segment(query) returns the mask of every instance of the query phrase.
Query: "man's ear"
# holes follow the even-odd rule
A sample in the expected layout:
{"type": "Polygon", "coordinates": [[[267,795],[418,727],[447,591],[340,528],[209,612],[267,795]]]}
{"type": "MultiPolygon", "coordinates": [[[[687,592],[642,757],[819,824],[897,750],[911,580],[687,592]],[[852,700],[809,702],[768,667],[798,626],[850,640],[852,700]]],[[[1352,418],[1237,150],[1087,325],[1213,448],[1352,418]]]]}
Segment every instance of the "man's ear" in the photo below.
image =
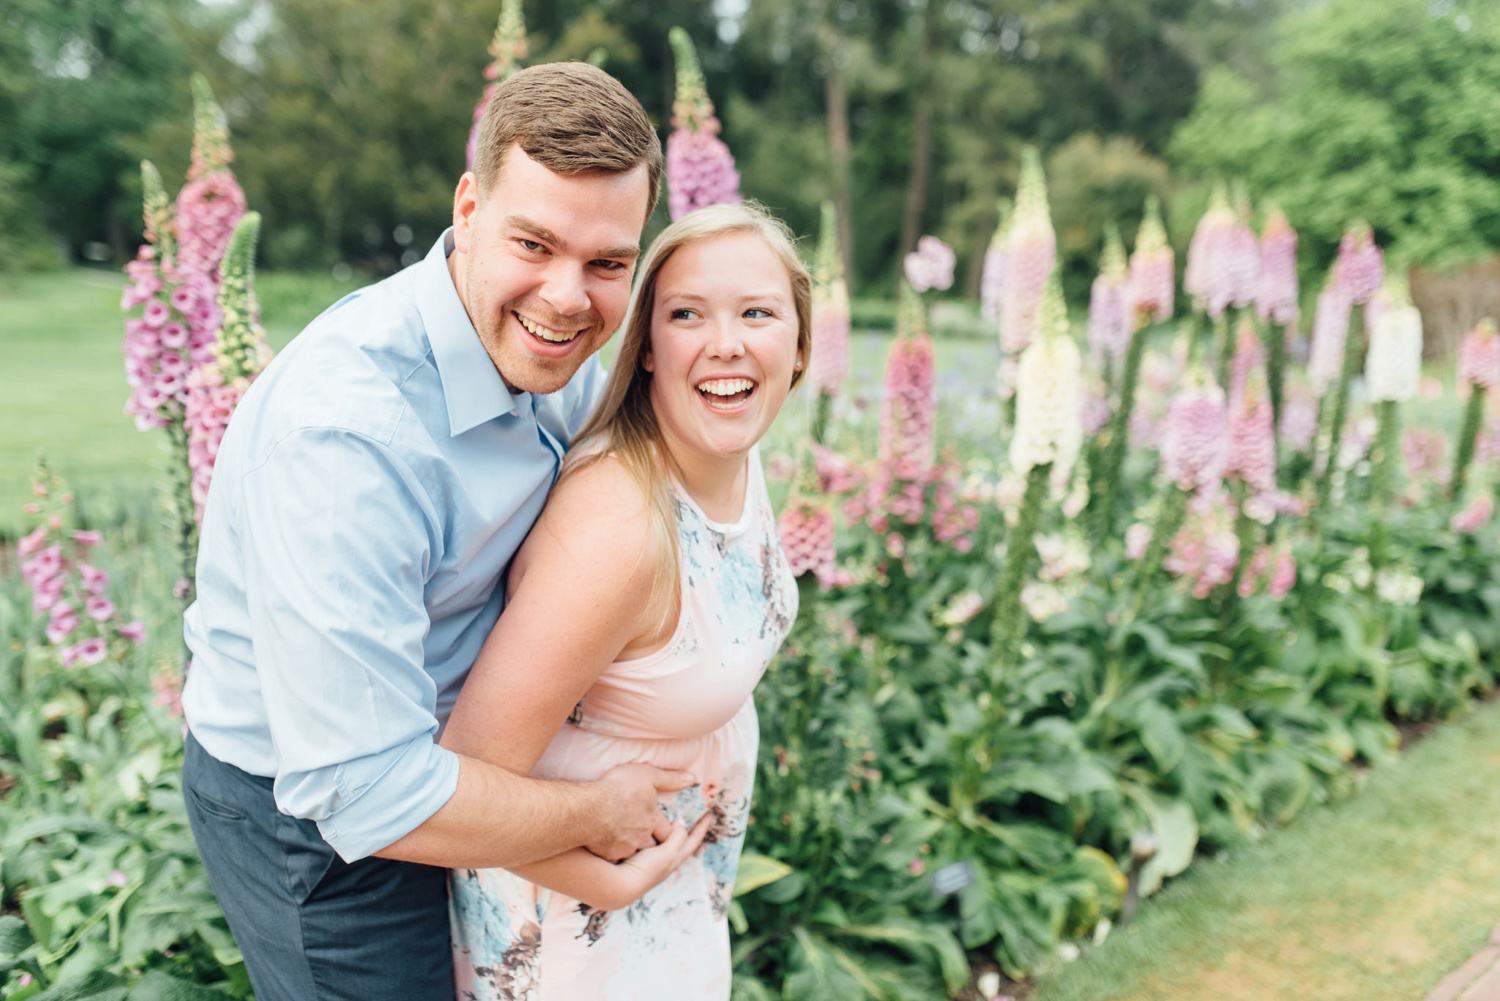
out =
{"type": "Polygon", "coordinates": [[[455,192],[452,218],[454,245],[456,251],[467,254],[471,250],[472,230],[472,218],[478,207],[478,186],[476,177],[471,170],[462,175],[455,192]]]}

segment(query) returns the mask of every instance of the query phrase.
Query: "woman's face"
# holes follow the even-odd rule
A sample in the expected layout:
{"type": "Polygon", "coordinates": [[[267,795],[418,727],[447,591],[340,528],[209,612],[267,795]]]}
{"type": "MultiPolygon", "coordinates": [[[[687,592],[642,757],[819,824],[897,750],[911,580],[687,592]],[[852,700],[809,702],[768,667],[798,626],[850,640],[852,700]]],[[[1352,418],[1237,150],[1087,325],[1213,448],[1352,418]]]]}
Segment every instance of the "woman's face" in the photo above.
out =
{"type": "Polygon", "coordinates": [[[789,274],[773,250],[754,232],[735,232],[684,245],[674,252],[658,274],[652,307],[651,342],[643,363],[653,374],[650,395],[656,419],[669,449],[679,463],[744,455],[763,435],[787,398],[798,359],[798,322],[789,274]]]}

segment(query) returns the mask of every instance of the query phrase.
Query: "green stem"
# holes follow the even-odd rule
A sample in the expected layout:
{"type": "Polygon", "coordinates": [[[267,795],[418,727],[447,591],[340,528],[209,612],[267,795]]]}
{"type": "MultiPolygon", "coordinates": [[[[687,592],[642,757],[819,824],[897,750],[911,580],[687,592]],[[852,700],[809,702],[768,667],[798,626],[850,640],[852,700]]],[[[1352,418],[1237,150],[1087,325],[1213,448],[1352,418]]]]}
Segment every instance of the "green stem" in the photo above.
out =
{"type": "Polygon", "coordinates": [[[1193,492],[1171,486],[1163,498],[1147,549],[1142,559],[1133,601],[1128,621],[1132,621],[1139,615],[1149,591],[1149,586],[1185,519],[1193,492]]]}
{"type": "Polygon", "coordinates": [[[1318,483],[1317,503],[1312,513],[1312,527],[1315,535],[1321,527],[1321,520],[1330,500],[1333,480],[1337,472],[1338,455],[1347,414],[1351,383],[1357,366],[1363,331],[1363,310],[1356,308],[1351,311],[1350,326],[1346,334],[1343,363],[1337,386],[1332,415],[1330,419],[1324,469],[1318,483]]]}
{"type": "Polygon", "coordinates": [[[1265,330],[1265,340],[1267,347],[1266,367],[1268,392],[1273,414],[1273,440],[1277,458],[1277,481],[1281,481],[1281,473],[1279,457],[1279,433],[1283,412],[1284,376],[1286,360],[1286,328],[1267,323],[1265,330]]]}
{"type": "Polygon", "coordinates": [[[1233,359],[1237,342],[1237,330],[1235,325],[1230,319],[1229,312],[1227,308],[1215,322],[1215,341],[1219,346],[1217,372],[1218,384],[1229,392],[1229,381],[1233,368],[1233,359]]]}
{"type": "Polygon", "coordinates": [[[1376,505],[1383,505],[1390,500],[1396,485],[1396,458],[1399,453],[1400,412],[1398,401],[1384,400],[1376,403],[1377,421],[1377,434],[1371,453],[1371,496],[1376,505]]]}
{"type": "Polygon", "coordinates": [[[995,614],[991,637],[992,653],[998,680],[1013,663],[1023,629],[1024,613],[1020,596],[1025,582],[1030,575],[1036,558],[1034,537],[1040,521],[1041,511],[1049,484],[1051,463],[1034,466],[1028,473],[1027,484],[1016,526],[1009,534],[1006,557],[996,589],[995,614]]]}
{"type": "Polygon", "coordinates": [[[1094,537],[1101,541],[1111,530],[1114,523],[1114,509],[1118,501],[1121,472],[1129,434],[1129,422],[1146,340],[1145,329],[1135,331],[1126,354],[1124,368],[1122,372],[1120,394],[1108,425],[1105,451],[1092,492],[1098,503],[1095,516],[1094,537]]]}
{"type": "Polygon", "coordinates": [[[1483,417],[1486,389],[1483,385],[1471,385],[1471,391],[1465,410],[1459,437],[1450,487],[1450,499],[1456,502],[1460,500],[1476,449],[1476,443],[1483,417]]]}
{"type": "Polygon", "coordinates": [[[815,405],[811,432],[813,440],[821,445],[827,445],[827,429],[832,397],[827,392],[819,391],[815,405]]]}

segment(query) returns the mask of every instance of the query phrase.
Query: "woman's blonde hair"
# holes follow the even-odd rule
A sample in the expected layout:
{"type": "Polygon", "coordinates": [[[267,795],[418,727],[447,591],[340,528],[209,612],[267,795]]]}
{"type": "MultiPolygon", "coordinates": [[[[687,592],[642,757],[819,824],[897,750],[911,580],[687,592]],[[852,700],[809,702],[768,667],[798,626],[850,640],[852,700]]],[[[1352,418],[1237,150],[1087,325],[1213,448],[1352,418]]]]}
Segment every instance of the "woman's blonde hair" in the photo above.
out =
{"type": "Polygon", "coordinates": [[[794,370],[790,384],[795,388],[811,358],[811,277],[795,250],[795,239],[787,227],[756,203],[738,205],[715,205],[694,211],[669,225],[653,242],[642,259],[623,331],[621,345],[602,397],[593,415],[576,436],[561,476],[571,475],[607,455],[614,455],[630,473],[647,501],[652,533],[659,539],[658,560],[647,607],[661,610],[659,628],[668,627],[679,585],[679,548],[676,527],[676,507],[668,476],[672,470],[650,400],[651,372],[644,367],[644,356],[650,349],[655,293],[660,273],[671,256],[683,246],[737,233],[752,233],[761,237],[787,270],[797,319],[797,353],[803,367],[794,370]]]}

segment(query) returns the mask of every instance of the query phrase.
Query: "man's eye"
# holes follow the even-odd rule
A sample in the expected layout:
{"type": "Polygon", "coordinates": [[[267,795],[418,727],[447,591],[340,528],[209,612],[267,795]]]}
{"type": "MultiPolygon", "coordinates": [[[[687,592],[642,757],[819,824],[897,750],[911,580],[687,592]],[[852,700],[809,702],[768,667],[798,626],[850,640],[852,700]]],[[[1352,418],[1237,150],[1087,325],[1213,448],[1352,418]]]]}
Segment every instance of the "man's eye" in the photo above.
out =
{"type": "Polygon", "coordinates": [[[594,266],[607,271],[616,271],[623,270],[626,266],[623,262],[605,259],[600,259],[593,262],[594,266]]]}
{"type": "Polygon", "coordinates": [[[534,253],[542,251],[544,249],[542,244],[537,241],[523,238],[517,241],[526,251],[534,253]]]}

